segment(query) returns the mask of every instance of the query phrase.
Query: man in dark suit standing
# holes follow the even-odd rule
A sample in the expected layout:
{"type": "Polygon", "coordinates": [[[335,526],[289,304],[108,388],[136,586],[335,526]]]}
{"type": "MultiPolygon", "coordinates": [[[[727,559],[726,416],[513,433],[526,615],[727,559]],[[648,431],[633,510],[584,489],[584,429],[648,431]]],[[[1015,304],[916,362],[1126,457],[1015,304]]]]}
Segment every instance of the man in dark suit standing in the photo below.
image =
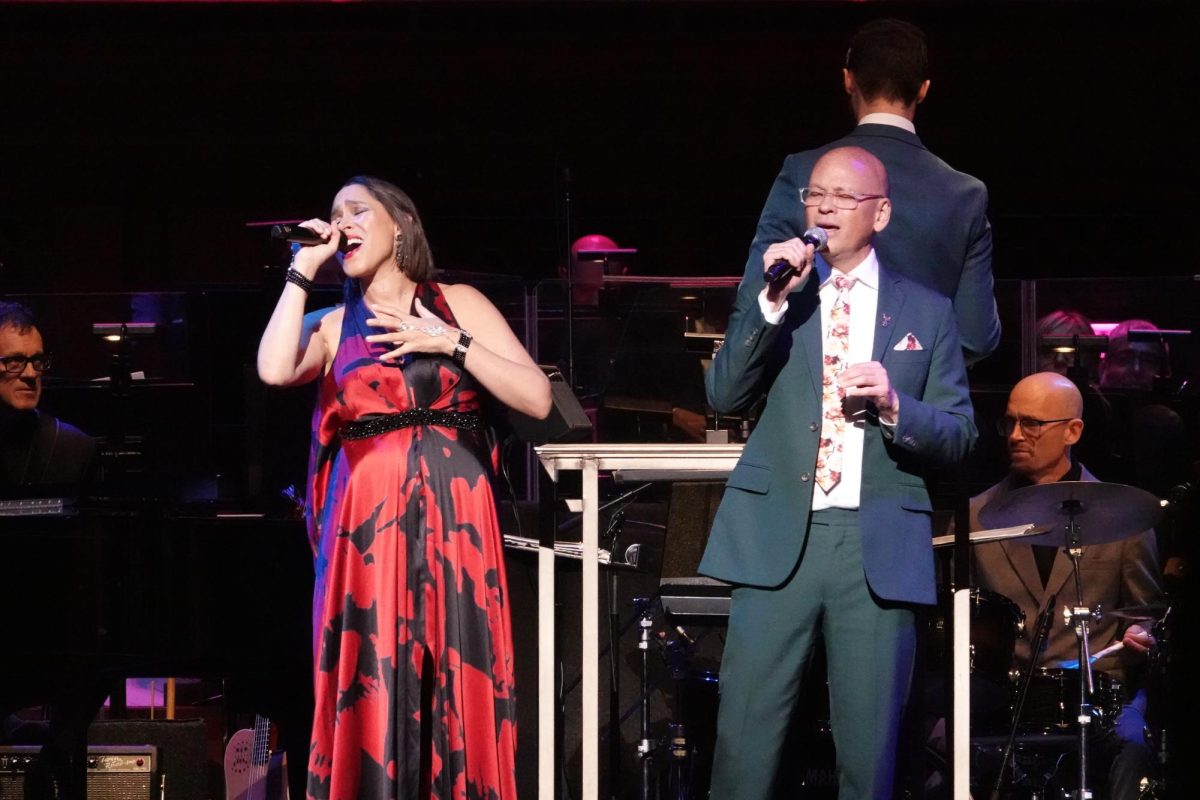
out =
{"type": "Polygon", "coordinates": [[[994,297],[991,226],[987,218],[988,194],[982,181],[955,170],[928,150],[918,136],[913,122],[918,104],[924,100],[929,89],[927,48],[922,30],[906,22],[884,18],[864,25],[852,36],[842,79],[858,124],[850,134],[825,146],[787,156],[763,209],[746,267],[747,275],[760,269],[762,253],[771,244],[800,236],[803,212],[797,190],[808,183],[814,163],[821,155],[836,147],[858,146],[874,154],[887,168],[895,208],[890,224],[875,240],[880,260],[892,270],[952,299],[967,363],[975,363],[995,350],[1000,340],[1000,324],[994,297]]]}
{"type": "Polygon", "coordinates": [[[816,162],[808,185],[798,192],[807,225],[825,229],[829,243],[819,259],[812,245],[795,238],[771,243],[741,285],[723,346],[706,376],[709,403],[721,414],[742,411],[766,395],[764,410],[729,479],[699,571],[735,585],[720,677],[721,694],[711,796],[715,800],[770,798],[781,749],[816,634],[824,635],[828,662],[831,720],[836,749],[841,799],[891,797],[900,714],[911,681],[915,644],[914,605],[935,602],[930,499],[923,475],[928,466],[958,464],[976,439],[960,341],[950,300],[883,268],[872,246],[873,237],[888,226],[892,211],[885,168],[878,159],[858,147],[832,149],[816,162]],[[763,270],[782,258],[797,270],[790,278],[766,284],[763,270]]]}

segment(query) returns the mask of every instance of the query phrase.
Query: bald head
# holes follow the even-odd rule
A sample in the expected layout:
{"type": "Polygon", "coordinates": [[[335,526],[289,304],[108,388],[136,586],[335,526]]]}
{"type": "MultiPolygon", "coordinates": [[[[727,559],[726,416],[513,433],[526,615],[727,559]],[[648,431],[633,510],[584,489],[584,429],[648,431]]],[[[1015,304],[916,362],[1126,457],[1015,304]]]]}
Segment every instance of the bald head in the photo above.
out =
{"type": "Polygon", "coordinates": [[[1010,394],[1011,398],[1021,398],[1031,409],[1038,408],[1039,418],[1082,417],[1083,402],[1081,393],[1071,380],[1056,372],[1040,372],[1028,376],[1017,383],[1010,394]]]}
{"type": "Polygon", "coordinates": [[[1083,429],[1083,401],[1079,390],[1071,380],[1055,372],[1039,372],[1025,378],[1016,384],[1010,394],[1006,414],[1012,426],[1007,438],[1011,470],[1036,484],[1057,481],[1071,468],[1070,447],[1080,440],[1083,429]]]}
{"type": "Polygon", "coordinates": [[[847,169],[860,178],[858,192],[884,195],[888,194],[888,181],[886,169],[881,161],[871,153],[863,148],[852,146],[846,146],[830,150],[821,156],[814,165],[812,173],[814,177],[812,182],[816,183],[815,177],[821,174],[823,166],[828,171],[839,167],[847,169]]]}

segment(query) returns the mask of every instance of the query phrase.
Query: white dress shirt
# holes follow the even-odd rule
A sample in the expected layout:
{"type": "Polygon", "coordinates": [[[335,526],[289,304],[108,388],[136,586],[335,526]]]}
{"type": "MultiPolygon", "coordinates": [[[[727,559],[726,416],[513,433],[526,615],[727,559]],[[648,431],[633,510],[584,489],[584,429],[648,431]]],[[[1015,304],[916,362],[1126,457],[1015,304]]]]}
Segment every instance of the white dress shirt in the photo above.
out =
{"type": "MultiPolygon", "coordinates": [[[[823,346],[830,327],[832,309],[837,293],[833,278],[840,274],[855,278],[855,284],[848,290],[847,301],[850,307],[849,320],[849,364],[870,362],[873,351],[879,288],[879,264],[873,248],[863,261],[847,273],[839,273],[835,268],[821,285],[819,291],[822,327],[821,336],[823,346]]],[[[843,443],[841,480],[827,494],[812,481],[813,491],[812,509],[816,511],[831,508],[858,509],[862,479],[862,463],[867,411],[865,398],[854,397],[845,399],[845,413],[847,421],[843,443]]],[[[759,296],[759,304],[766,323],[778,325],[787,309],[787,301],[776,311],[769,311],[765,288],[759,296]]]]}
{"type": "Polygon", "coordinates": [[[914,123],[909,119],[900,115],[883,112],[873,112],[858,120],[857,125],[868,124],[878,124],[889,125],[901,128],[911,133],[915,134],[916,132],[914,123]]]}

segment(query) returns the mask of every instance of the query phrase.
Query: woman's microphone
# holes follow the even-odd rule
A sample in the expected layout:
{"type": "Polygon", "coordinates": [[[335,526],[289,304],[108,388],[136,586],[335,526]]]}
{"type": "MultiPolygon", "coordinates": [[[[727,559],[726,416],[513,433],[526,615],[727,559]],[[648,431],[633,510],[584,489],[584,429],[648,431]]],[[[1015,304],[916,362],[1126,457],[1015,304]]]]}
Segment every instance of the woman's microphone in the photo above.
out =
{"type": "Polygon", "coordinates": [[[303,245],[316,245],[323,244],[326,240],[316,233],[309,229],[296,224],[276,224],[271,227],[270,234],[272,238],[281,239],[291,243],[303,245]]]}
{"type": "MultiPolygon", "coordinates": [[[[764,271],[764,279],[767,284],[771,284],[788,280],[795,273],[795,269],[786,259],[779,259],[764,271]]],[[[814,226],[804,231],[800,238],[804,243],[813,245],[817,251],[823,250],[827,245],[828,235],[824,229],[814,226]]]]}

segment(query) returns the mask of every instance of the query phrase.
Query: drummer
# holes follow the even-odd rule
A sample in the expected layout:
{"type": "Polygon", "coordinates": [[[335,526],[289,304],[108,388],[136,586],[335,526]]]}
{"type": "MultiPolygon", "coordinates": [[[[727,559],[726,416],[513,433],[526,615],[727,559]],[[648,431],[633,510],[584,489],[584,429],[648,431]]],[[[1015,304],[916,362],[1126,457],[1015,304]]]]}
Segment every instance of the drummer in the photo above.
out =
{"type": "MultiPolygon", "coordinates": [[[[1062,481],[1097,481],[1083,465],[1071,459],[1072,448],[1083,434],[1082,395],[1070,379],[1053,372],[1040,372],[1024,378],[1012,389],[1000,427],[1007,440],[1010,473],[1001,481],[970,501],[971,531],[981,530],[979,509],[1021,487],[1062,481]]],[[[1062,622],[1061,607],[1076,602],[1070,559],[1056,546],[1032,545],[1018,538],[978,545],[973,550],[977,586],[1005,595],[1022,607],[1030,629],[1046,604],[1055,602],[1055,613],[1045,649],[1036,666],[1055,667],[1078,658],[1078,643],[1073,629],[1062,622]]],[[[1153,775],[1155,761],[1144,734],[1145,690],[1132,685],[1154,641],[1148,630],[1151,622],[1131,622],[1109,614],[1090,626],[1089,646],[1092,653],[1120,643],[1115,652],[1096,661],[1094,667],[1120,681],[1125,690],[1122,708],[1114,727],[1099,733],[1111,758],[1108,776],[1109,796],[1117,800],[1137,797],[1140,778],[1153,775]]],[[[1091,607],[1101,605],[1104,610],[1161,603],[1162,593],[1154,531],[1130,531],[1127,537],[1108,543],[1087,545],[1084,531],[1085,544],[1080,566],[1084,602],[1091,607]]],[[[1028,664],[1031,632],[1017,642],[1016,665],[1023,670],[1028,664]]]]}

